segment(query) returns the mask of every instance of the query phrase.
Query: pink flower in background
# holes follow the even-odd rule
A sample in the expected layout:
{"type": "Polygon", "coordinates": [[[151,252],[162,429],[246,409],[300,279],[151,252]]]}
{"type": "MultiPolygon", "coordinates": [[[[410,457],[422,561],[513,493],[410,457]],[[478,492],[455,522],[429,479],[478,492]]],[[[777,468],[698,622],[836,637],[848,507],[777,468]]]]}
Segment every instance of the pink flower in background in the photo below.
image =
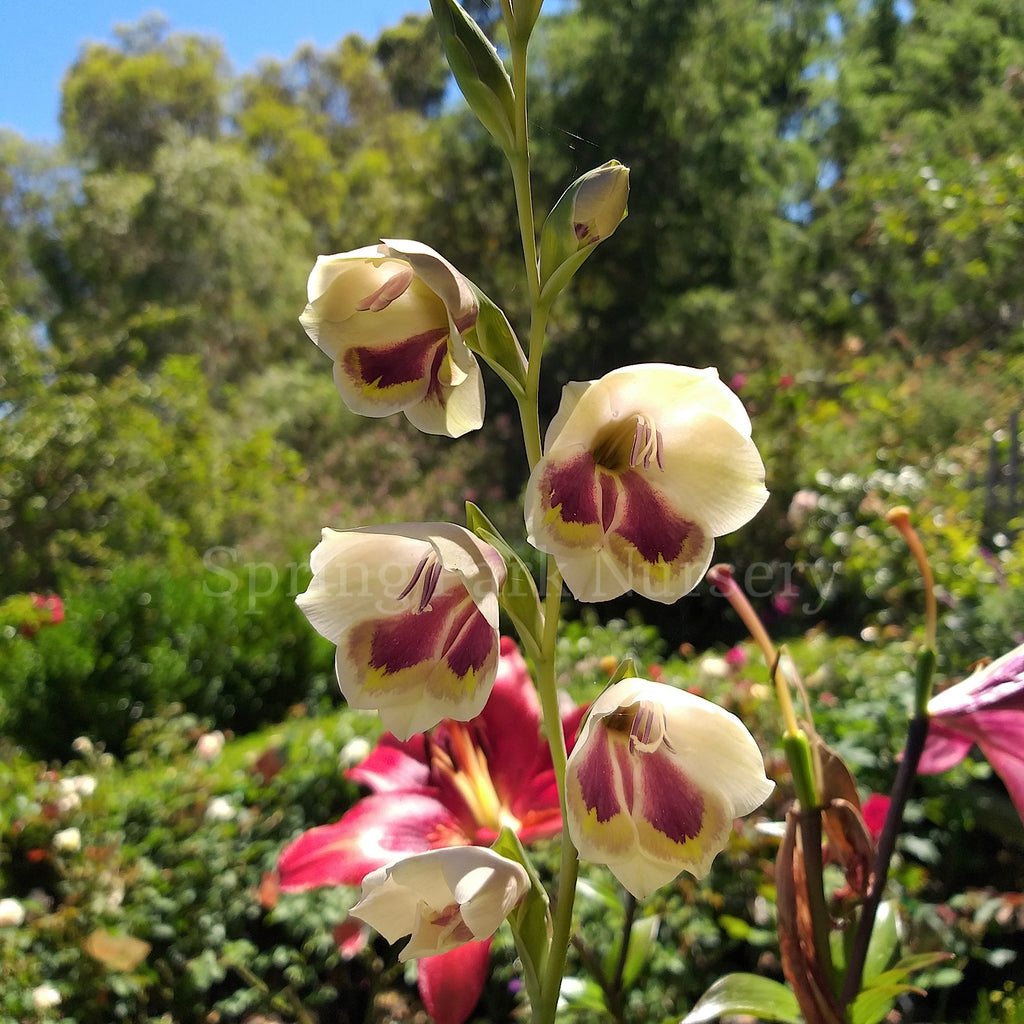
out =
{"type": "MultiPolygon", "coordinates": [[[[62,599],[57,595],[53,594],[45,596],[31,592],[28,596],[30,602],[31,612],[25,605],[27,617],[20,627],[21,634],[27,638],[31,638],[44,626],[61,624],[65,617],[65,611],[62,599]]],[[[18,601],[24,601],[24,597],[19,597],[18,601]]]]}
{"type": "Polygon", "coordinates": [[[917,770],[924,774],[940,773],[959,763],[976,744],[1004,783],[1019,814],[1024,820],[1024,644],[978,670],[962,681],[933,697],[928,706],[931,722],[925,748],[917,770]]]}
{"type": "Polygon", "coordinates": [[[728,650],[724,656],[724,660],[733,670],[738,670],[744,667],[749,659],[746,651],[742,646],[736,645],[728,650]]]}
{"type": "Polygon", "coordinates": [[[877,842],[882,832],[891,801],[889,796],[878,794],[872,794],[863,801],[861,812],[866,826],[873,839],[877,842]]]}
{"type": "MultiPolygon", "coordinates": [[[[370,787],[371,794],[360,799],[338,822],[306,831],[283,850],[277,863],[282,891],[296,891],[327,885],[360,885],[367,874],[410,854],[453,846],[490,845],[504,826],[513,829],[525,844],[558,835],[562,826],[556,783],[548,747],[541,732],[541,709],[527,667],[514,641],[503,636],[495,685],[481,714],[466,723],[444,720],[431,734],[418,734],[403,742],[387,732],[367,758],[346,772],[346,777],[370,787]]],[[[465,1016],[442,1016],[430,1009],[439,1024],[460,1024],[475,1006],[487,977],[486,941],[419,961],[419,988],[426,1003],[429,993],[435,1008],[450,1005],[440,994],[457,993],[450,1006],[466,1007],[465,1016]]],[[[563,716],[563,730],[569,745],[586,709],[576,707],[563,716]]]]}

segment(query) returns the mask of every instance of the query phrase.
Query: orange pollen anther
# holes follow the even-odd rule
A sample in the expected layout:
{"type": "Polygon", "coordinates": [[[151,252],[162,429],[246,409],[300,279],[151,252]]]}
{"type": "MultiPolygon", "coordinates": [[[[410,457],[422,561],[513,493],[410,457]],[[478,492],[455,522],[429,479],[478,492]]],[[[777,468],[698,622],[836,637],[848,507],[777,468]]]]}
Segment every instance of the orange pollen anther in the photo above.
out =
{"type": "Polygon", "coordinates": [[[448,750],[444,751],[435,747],[433,758],[434,768],[447,776],[463,798],[477,826],[497,832],[505,826],[516,830],[521,824],[505,805],[497,793],[490,774],[485,753],[474,741],[468,729],[460,723],[448,722],[448,750]]]}

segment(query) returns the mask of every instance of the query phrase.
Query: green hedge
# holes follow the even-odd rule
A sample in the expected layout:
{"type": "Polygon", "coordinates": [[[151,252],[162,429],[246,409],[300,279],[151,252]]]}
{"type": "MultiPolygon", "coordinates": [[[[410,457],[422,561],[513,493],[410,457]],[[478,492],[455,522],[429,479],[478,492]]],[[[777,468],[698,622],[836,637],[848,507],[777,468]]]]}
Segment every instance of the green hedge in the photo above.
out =
{"type": "Polygon", "coordinates": [[[282,718],[291,705],[333,694],[333,647],[315,633],[293,602],[308,580],[308,567],[238,563],[231,551],[211,552],[193,575],[133,561],[113,570],[107,580],[64,597],[65,620],[27,637],[11,624],[0,630],[0,660],[5,666],[5,683],[0,699],[0,732],[39,758],[67,758],[73,738],[84,735],[119,754],[133,723],[173,701],[220,727],[241,733],[282,718]]]}

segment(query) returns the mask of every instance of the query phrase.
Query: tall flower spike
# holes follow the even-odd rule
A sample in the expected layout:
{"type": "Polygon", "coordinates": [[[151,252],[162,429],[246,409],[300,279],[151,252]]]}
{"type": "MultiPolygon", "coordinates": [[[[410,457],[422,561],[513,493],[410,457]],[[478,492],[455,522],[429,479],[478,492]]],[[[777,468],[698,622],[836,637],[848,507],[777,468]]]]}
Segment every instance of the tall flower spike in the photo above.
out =
{"type": "Polygon", "coordinates": [[[606,865],[633,896],[644,898],[685,870],[702,877],[727,841],[734,817],[752,812],[775,788],[765,774],[762,756],[752,736],[735,716],[708,701],[664,684],[630,677],[611,686],[594,702],[566,768],[566,797],[569,834],[583,859],[606,865]]]}
{"type": "Polygon", "coordinates": [[[299,319],[310,338],[334,360],[334,380],[346,406],[360,415],[379,417],[401,411],[422,431],[456,437],[482,426],[484,405],[483,380],[477,363],[462,337],[476,322],[480,308],[468,280],[431,248],[411,240],[393,240],[344,253],[319,257],[307,282],[308,305],[299,319]]]}
{"type": "Polygon", "coordinates": [[[466,721],[480,713],[492,689],[499,659],[498,593],[505,580],[505,565],[497,551],[461,527],[443,523],[409,523],[339,532],[327,529],[310,559],[314,576],[306,592],[296,601],[317,631],[337,645],[336,668],[341,690],[352,707],[379,711],[386,728],[402,739],[435,726],[443,717],[466,721]]]}
{"type": "Polygon", "coordinates": [[[526,494],[526,521],[531,543],[552,555],[570,591],[580,601],[604,601],[632,590],[663,603],[672,603],[697,585],[711,561],[715,537],[734,531],[754,516],[767,499],[763,464],[750,436],[750,422],[740,400],[720,381],[715,370],[646,363],[617,370],[596,381],[568,384],[547,435],[544,454],[532,471],[526,494]]]}

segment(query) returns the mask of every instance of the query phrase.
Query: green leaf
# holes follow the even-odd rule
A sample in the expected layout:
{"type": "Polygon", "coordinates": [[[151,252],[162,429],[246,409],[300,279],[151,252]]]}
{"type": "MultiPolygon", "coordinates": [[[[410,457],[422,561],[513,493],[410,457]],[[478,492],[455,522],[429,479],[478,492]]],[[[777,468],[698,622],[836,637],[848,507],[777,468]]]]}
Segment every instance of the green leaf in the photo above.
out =
{"type": "Polygon", "coordinates": [[[497,51],[472,19],[455,0],[430,0],[432,12],[449,65],[463,96],[482,124],[507,154],[515,150],[514,101],[511,81],[497,51]]]}
{"type": "Polygon", "coordinates": [[[787,986],[774,980],[750,974],[737,973],[723,976],[708,989],[680,1024],[702,1024],[722,1016],[739,1014],[752,1015],[762,1020],[777,1021],[787,1024],[799,1024],[802,1019],[795,995],[787,986]]]}
{"type": "Polygon", "coordinates": [[[872,979],[882,974],[892,961],[898,942],[895,908],[893,902],[889,901],[879,905],[871,935],[865,960],[863,976],[866,984],[869,985],[872,979]]]}
{"type": "Polygon", "coordinates": [[[577,178],[562,195],[544,221],[540,239],[540,259],[541,303],[548,306],[566,286],[600,241],[610,237],[626,215],[629,170],[616,160],[611,160],[577,178]],[[593,233],[582,239],[577,230],[584,227],[593,233]]]}
{"type": "Polygon", "coordinates": [[[615,672],[611,677],[607,685],[609,687],[622,680],[628,678],[640,678],[639,672],[633,657],[626,657],[618,666],[615,672]]]}
{"type": "Polygon", "coordinates": [[[522,865],[526,871],[531,883],[530,891],[509,918],[519,956],[523,965],[524,979],[531,1001],[536,1001],[540,994],[540,981],[549,952],[551,937],[551,922],[547,892],[515,833],[504,827],[492,847],[495,852],[522,865]]]}
{"type": "Polygon", "coordinates": [[[476,536],[490,544],[499,552],[505,561],[507,569],[507,578],[500,595],[501,604],[512,621],[520,638],[533,658],[539,657],[543,632],[543,616],[539,594],[534,579],[526,565],[477,506],[467,500],[466,509],[468,527],[476,536]]]}
{"type": "Polygon", "coordinates": [[[476,324],[464,332],[463,337],[470,349],[483,357],[507,385],[515,398],[520,402],[525,396],[527,362],[517,338],[503,311],[481,290],[474,283],[469,282],[479,301],[479,314],[476,324]]]}
{"type": "Polygon", "coordinates": [[[851,1024],[875,1024],[884,1019],[892,1007],[897,996],[908,991],[914,991],[914,986],[897,984],[871,988],[861,992],[850,1006],[850,1018],[851,1024]]]}
{"type": "Polygon", "coordinates": [[[659,914],[637,919],[631,927],[627,955],[622,977],[622,987],[627,990],[634,985],[649,960],[651,950],[657,938],[661,920],[659,914]]]}
{"type": "Polygon", "coordinates": [[[903,958],[892,968],[877,974],[868,982],[851,1005],[850,1014],[851,1024],[876,1024],[886,1016],[897,996],[905,992],[914,991],[924,994],[923,990],[905,981],[909,975],[924,970],[950,958],[952,954],[941,952],[914,954],[903,958]]]}

